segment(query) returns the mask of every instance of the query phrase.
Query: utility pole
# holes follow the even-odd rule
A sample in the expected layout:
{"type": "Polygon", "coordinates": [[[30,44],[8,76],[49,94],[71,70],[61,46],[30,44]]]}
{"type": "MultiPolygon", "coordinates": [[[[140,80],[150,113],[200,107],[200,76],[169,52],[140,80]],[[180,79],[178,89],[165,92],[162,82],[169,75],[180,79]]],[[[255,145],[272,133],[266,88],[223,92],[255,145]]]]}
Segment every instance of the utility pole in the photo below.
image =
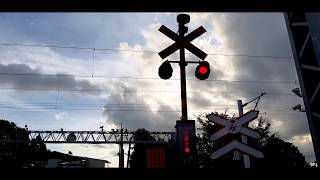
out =
{"type": "Polygon", "coordinates": [[[120,135],[119,150],[119,168],[124,168],[124,156],[123,141],[123,132],[122,123],[119,124],[121,124],[120,135]]]}
{"type": "MultiPolygon", "coordinates": [[[[243,154],[244,160],[244,164],[245,168],[250,168],[250,158],[247,154],[243,154]]],[[[243,115],[243,109],[242,100],[237,100],[239,115],[239,116],[243,115]]],[[[248,144],[247,139],[247,137],[245,135],[241,134],[241,139],[242,143],[247,144],[248,144]]]]}
{"type": "Polygon", "coordinates": [[[130,164],[130,156],[131,146],[131,142],[133,138],[133,136],[130,138],[128,150],[127,163],[127,168],[129,168],[130,164]]]}
{"type": "MultiPolygon", "coordinates": [[[[239,115],[239,117],[243,115],[243,107],[244,107],[250,103],[256,100],[257,100],[256,104],[254,108],[254,109],[256,108],[259,101],[262,96],[266,94],[267,93],[262,93],[261,95],[248,102],[249,103],[242,104],[242,100],[237,100],[239,115]]],[[[243,154],[244,160],[244,166],[245,168],[249,168],[251,167],[250,162],[250,158],[247,154],[243,154]]],[[[241,134],[241,139],[242,143],[247,144],[248,144],[247,137],[245,135],[241,134]]],[[[244,126],[248,126],[247,124],[244,126]]]]}

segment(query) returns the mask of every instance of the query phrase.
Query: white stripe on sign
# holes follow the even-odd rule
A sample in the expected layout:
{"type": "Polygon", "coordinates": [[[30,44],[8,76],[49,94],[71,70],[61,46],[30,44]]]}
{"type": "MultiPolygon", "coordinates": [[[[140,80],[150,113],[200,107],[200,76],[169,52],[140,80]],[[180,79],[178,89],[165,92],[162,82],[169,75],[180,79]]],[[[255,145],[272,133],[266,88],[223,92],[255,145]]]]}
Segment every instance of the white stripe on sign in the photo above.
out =
{"type": "Polygon", "coordinates": [[[241,128],[240,131],[240,133],[248,136],[252,138],[256,139],[260,138],[260,134],[250,129],[246,128],[241,128]]]}
{"type": "Polygon", "coordinates": [[[234,141],[216,151],[211,155],[211,159],[217,159],[231,151],[235,149],[237,149],[249,155],[253,156],[257,158],[263,158],[264,156],[261,152],[254,149],[248,146],[243,144],[236,141],[234,141]]]}
{"type": "Polygon", "coordinates": [[[214,123],[218,123],[218,124],[226,126],[230,124],[231,123],[226,120],[226,119],[216,115],[212,114],[208,115],[207,116],[208,120],[214,122],[214,123]]]}
{"type": "Polygon", "coordinates": [[[229,133],[228,130],[224,128],[224,129],[221,130],[214,134],[210,136],[210,140],[213,141],[215,141],[224,136],[228,134],[229,133]]]}
{"type": "Polygon", "coordinates": [[[259,111],[249,111],[249,112],[239,117],[237,121],[234,123],[238,126],[242,126],[242,125],[247,123],[257,118],[257,117],[259,113],[259,111]]]}

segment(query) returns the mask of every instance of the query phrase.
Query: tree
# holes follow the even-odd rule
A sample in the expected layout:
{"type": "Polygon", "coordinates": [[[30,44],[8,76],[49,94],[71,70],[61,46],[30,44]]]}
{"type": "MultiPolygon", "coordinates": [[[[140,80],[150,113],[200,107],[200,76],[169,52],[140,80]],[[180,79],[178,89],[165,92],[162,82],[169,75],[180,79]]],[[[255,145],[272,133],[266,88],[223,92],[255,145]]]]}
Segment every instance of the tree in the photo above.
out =
{"type": "Polygon", "coordinates": [[[46,154],[47,150],[45,144],[42,142],[40,137],[37,137],[35,140],[29,141],[28,132],[24,128],[17,127],[15,123],[4,120],[0,120],[0,141],[8,141],[10,142],[0,142],[0,167],[22,167],[27,166],[40,167],[44,167],[47,162],[46,154]],[[21,142],[16,143],[9,141],[19,141],[21,142]]]}
{"type": "MultiPolygon", "coordinates": [[[[146,165],[145,154],[145,150],[147,145],[142,143],[135,143],[134,150],[131,156],[130,167],[133,168],[144,168],[146,165]]],[[[137,129],[135,133],[134,134],[134,142],[145,141],[155,141],[155,138],[150,135],[149,131],[145,130],[147,129],[141,128],[143,129],[137,129]]]]}
{"type": "MultiPolygon", "coordinates": [[[[262,137],[258,140],[248,138],[248,142],[251,147],[258,149],[263,153],[265,157],[261,159],[250,158],[252,167],[255,168],[264,168],[262,167],[274,168],[278,167],[285,168],[304,168],[309,167],[308,163],[305,160],[305,158],[298,148],[291,143],[283,141],[276,133],[270,133],[271,124],[269,120],[260,117],[256,126],[251,125],[250,127],[256,130],[262,137]]],[[[217,131],[222,127],[207,120],[206,115],[200,115],[197,119],[201,126],[199,129],[201,132],[197,136],[198,140],[197,147],[199,154],[199,162],[202,167],[231,167],[229,166],[243,167],[243,161],[232,161],[232,154],[228,154],[219,160],[211,160],[210,156],[213,152],[229,142],[233,139],[236,139],[240,141],[239,136],[229,136],[225,138],[221,141],[215,142],[210,142],[210,135],[217,131]]],[[[216,112],[215,114],[222,116],[228,119],[232,118],[225,114],[220,114],[216,112]]]]}

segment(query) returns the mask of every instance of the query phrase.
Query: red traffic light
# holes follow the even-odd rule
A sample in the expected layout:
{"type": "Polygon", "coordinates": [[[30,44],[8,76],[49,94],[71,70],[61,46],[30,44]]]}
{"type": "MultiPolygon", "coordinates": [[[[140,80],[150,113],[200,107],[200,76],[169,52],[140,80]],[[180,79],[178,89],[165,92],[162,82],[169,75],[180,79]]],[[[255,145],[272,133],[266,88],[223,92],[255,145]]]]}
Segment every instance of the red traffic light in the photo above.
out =
{"type": "Polygon", "coordinates": [[[196,77],[201,80],[204,80],[208,78],[210,74],[210,66],[208,62],[207,61],[204,61],[200,62],[196,69],[195,74],[196,77]]]}

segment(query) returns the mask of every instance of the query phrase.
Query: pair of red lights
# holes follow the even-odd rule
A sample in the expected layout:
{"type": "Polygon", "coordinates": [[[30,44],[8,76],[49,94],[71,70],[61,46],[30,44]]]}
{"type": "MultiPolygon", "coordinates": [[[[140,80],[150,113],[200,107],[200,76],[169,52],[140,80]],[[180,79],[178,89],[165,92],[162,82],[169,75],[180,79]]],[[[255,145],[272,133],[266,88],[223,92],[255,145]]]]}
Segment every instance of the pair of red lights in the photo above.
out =
{"type": "MultiPolygon", "coordinates": [[[[207,79],[209,77],[210,73],[210,66],[208,62],[206,61],[200,61],[198,66],[197,67],[195,71],[195,75],[198,79],[203,80],[207,79]]],[[[159,68],[158,75],[159,73],[160,78],[164,79],[168,79],[172,76],[173,70],[169,61],[168,60],[163,63],[162,64],[159,68]]]]}
{"type": "Polygon", "coordinates": [[[191,152],[190,149],[189,144],[190,140],[189,142],[189,136],[187,135],[185,135],[183,140],[184,142],[184,152],[186,153],[190,153],[191,152]]]}

